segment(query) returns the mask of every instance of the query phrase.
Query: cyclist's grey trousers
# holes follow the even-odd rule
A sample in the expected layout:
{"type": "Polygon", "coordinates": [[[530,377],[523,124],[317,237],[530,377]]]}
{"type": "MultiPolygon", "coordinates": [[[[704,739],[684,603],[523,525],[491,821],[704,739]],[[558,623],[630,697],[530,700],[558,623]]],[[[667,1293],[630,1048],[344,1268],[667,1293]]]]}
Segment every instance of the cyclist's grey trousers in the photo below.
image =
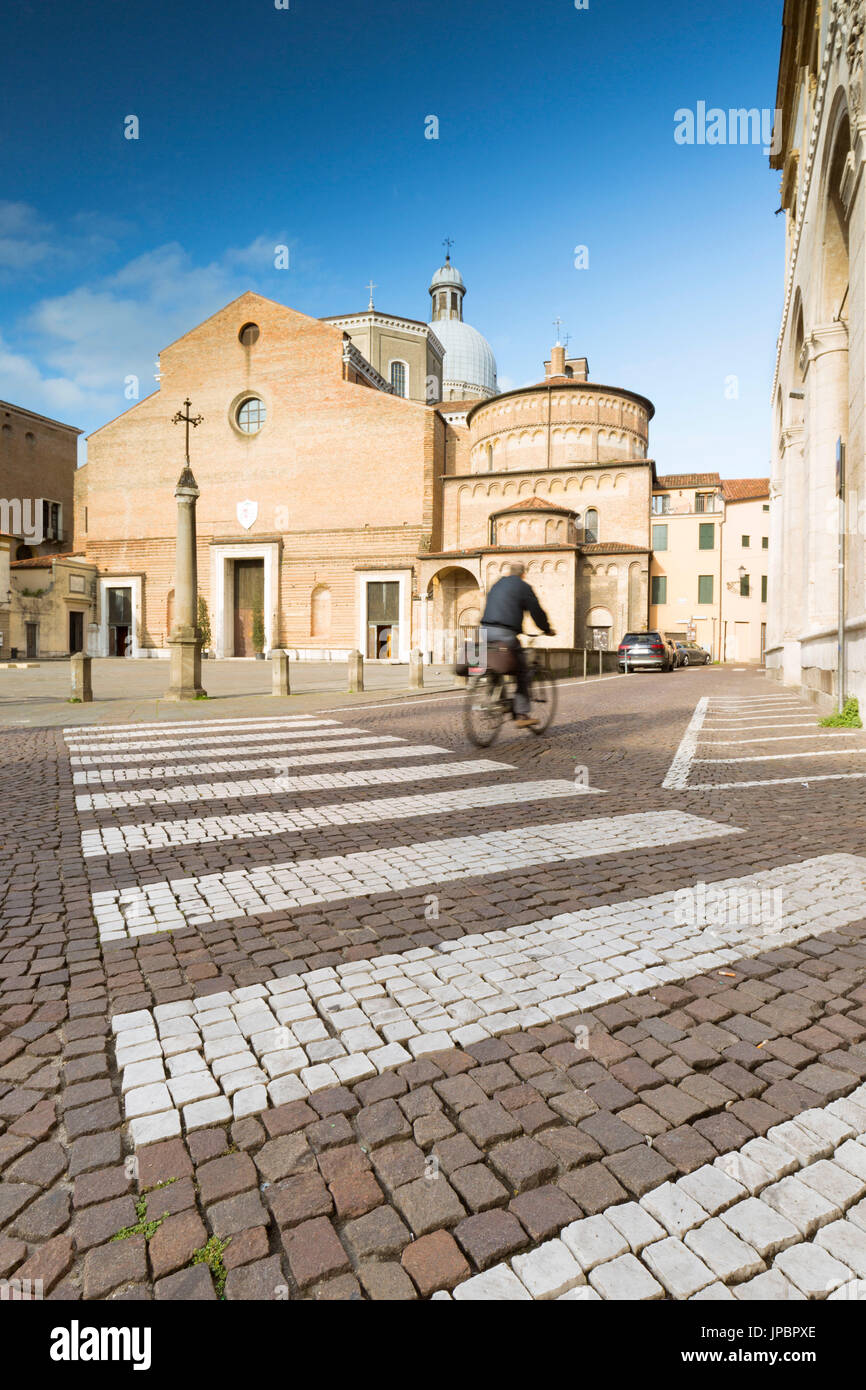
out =
{"type": "Polygon", "coordinates": [[[529,677],[524,649],[513,631],[509,628],[493,625],[482,625],[481,632],[482,642],[486,636],[487,641],[507,642],[515,654],[518,669],[515,673],[516,689],[513,705],[514,714],[521,717],[529,714],[530,709],[529,688],[529,677]]]}

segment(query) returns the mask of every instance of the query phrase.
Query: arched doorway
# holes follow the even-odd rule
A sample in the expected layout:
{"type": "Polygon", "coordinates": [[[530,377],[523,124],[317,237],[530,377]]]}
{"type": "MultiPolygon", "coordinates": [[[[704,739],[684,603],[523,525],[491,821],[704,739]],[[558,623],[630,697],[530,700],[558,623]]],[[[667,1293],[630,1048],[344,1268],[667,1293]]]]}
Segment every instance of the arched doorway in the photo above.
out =
{"type": "Polygon", "coordinates": [[[432,638],[431,648],[434,662],[449,663],[454,662],[459,641],[477,639],[482,607],[482,594],[477,580],[468,570],[457,566],[447,566],[433,575],[428,592],[432,638]]]}
{"type": "Polygon", "coordinates": [[[613,616],[607,608],[600,606],[595,606],[587,613],[585,621],[585,638],[586,646],[594,650],[609,650],[612,644],[613,632],[613,616]]]}

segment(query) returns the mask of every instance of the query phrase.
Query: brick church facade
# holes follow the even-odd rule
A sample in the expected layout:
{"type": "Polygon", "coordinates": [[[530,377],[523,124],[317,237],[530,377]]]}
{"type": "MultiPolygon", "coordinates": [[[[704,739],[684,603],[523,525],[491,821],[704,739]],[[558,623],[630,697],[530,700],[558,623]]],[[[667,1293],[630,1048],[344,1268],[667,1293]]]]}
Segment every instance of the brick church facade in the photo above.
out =
{"type": "Polygon", "coordinates": [[[229,658],[282,647],[299,659],[338,658],[356,647],[369,659],[406,661],[414,647],[433,660],[451,660],[457,638],[478,625],[485,590],[518,557],[557,628],[556,647],[613,646],[625,629],[646,624],[653,464],[647,457],[647,430],[654,408],[641,395],[588,382],[585,359],[568,359],[557,345],[538,385],[497,394],[493,351],[462,318],[463,282],[448,260],[432,282],[429,324],[377,312],[317,320],[248,292],[161,352],[159,390],[89,436],[88,460],[75,477],[76,548],[96,566],[96,601],[87,646],[92,654],[165,657],[173,616],[175,484],[183,462],[183,435],[171,419],[187,396],[204,421],[193,433],[190,457],[198,485],[198,573],[215,655],[229,658]]]}

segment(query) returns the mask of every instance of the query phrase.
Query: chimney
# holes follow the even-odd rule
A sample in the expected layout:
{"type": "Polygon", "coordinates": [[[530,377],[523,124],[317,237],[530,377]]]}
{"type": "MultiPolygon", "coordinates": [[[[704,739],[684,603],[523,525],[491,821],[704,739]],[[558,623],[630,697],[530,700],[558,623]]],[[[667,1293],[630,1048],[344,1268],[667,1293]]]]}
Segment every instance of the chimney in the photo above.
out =
{"type": "Polygon", "coordinates": [[[551,353],[550,370],[551,377],[565,376],[565,347],[558,343],[552,349],[551,353]]]}

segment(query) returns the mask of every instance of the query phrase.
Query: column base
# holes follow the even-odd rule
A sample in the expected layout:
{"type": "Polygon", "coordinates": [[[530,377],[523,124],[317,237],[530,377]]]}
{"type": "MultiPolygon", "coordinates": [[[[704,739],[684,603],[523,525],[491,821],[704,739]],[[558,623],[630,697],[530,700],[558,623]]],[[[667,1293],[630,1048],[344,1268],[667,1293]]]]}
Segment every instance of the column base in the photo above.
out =
{"type": "Polygon", "coordinates": [[[201,643],[195,639],[174,639],[169,642],[170,652],[170,678],[169,687],[163,698],[174,701],[194,700],[205,696],[206,692],[201,685],[201,643]]]}

